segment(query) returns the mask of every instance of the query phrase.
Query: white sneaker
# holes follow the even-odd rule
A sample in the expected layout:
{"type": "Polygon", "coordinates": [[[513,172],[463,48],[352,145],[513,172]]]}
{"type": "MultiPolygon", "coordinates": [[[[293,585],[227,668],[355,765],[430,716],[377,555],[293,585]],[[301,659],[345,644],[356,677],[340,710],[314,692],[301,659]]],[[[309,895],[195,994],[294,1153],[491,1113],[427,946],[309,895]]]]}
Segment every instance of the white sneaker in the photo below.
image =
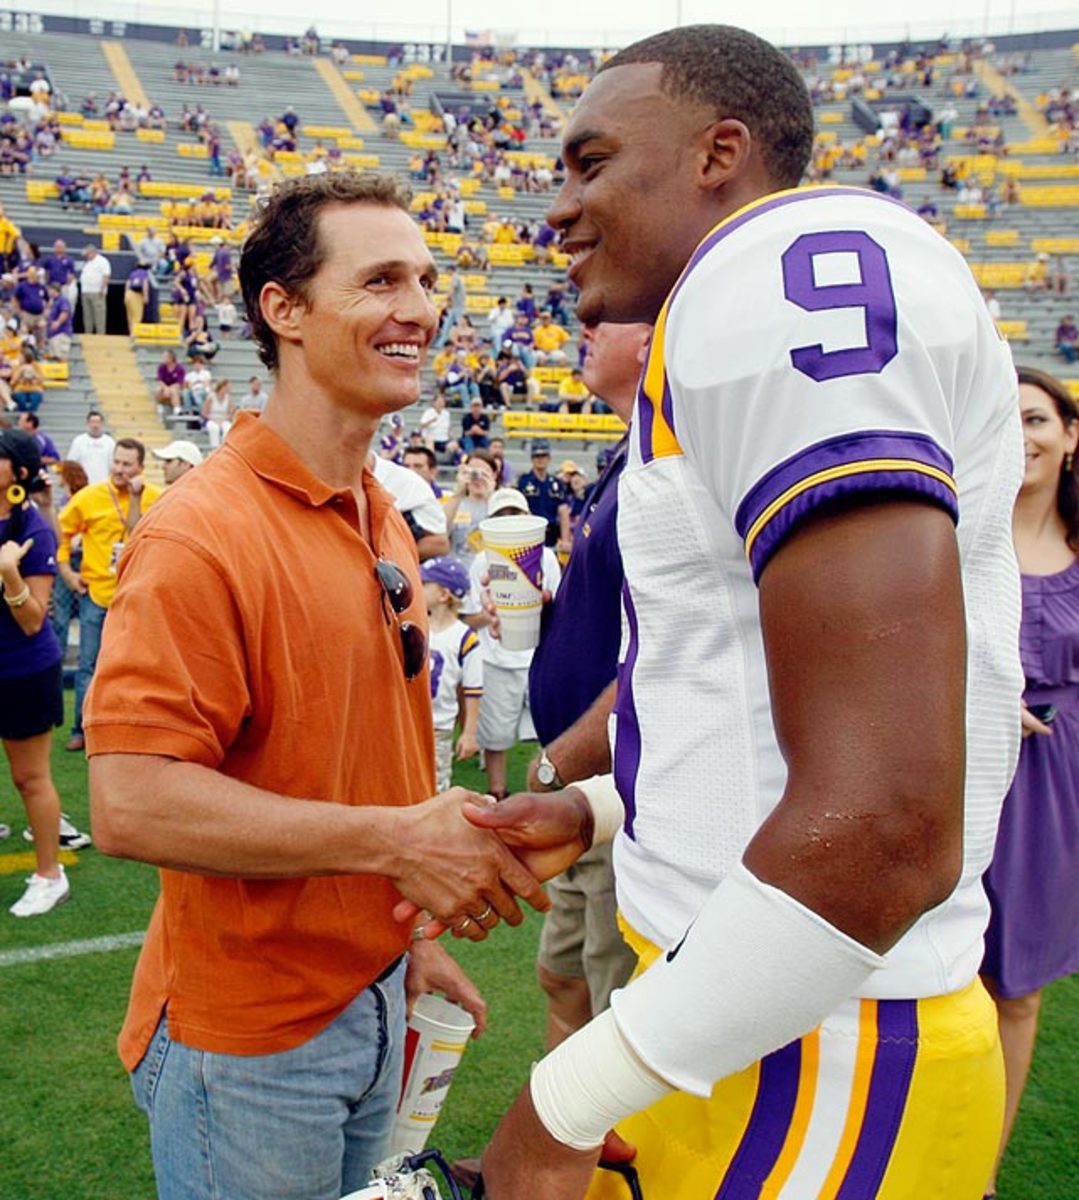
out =
{"type": "Polygon", "coordinates": [[[41,876],[36,873],[29,878],[23,896],[8,909],[15,917],[27,917],[45,914],[70,897],[70,886],[62,864],[59,877],[54,879],[41,876]]]}
{"type": "MultiPolygon", "coordinates": [[[[71,822],[65,813],[61,813],[59,829],[59,848],[76,851],[91,845],[91,839],[89,835],[77,829],[71,822]]],[[[28,842],[33,843],[34,837],[32,830],[28,827],[23,830],[23,838],[28,842]]]]}

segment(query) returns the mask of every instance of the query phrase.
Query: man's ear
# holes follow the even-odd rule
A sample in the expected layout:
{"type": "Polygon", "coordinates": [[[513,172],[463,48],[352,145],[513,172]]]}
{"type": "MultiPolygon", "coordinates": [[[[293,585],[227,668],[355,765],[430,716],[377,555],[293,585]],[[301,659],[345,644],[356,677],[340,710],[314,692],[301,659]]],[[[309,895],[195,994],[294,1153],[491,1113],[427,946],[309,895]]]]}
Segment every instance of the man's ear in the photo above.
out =
{"type": "Polygon", "coordinates": [[[739,182],[749,170],[754,154],[754,146],[751,133],[744,123],[734,118],[721,118],[711,123],[702,136],[703,142],[700,182],[706,189],[715,190],[729,184],[739,182]]]}
{"type": "Polygon", "coordinates": [[[279,339],[296,342],[300,340],[300,319],[305,307],[303,300],[299,297],[290,293],[277,281],[269,281],[263,287],[259,296],[259,302],[264,319],[279,339]]]}

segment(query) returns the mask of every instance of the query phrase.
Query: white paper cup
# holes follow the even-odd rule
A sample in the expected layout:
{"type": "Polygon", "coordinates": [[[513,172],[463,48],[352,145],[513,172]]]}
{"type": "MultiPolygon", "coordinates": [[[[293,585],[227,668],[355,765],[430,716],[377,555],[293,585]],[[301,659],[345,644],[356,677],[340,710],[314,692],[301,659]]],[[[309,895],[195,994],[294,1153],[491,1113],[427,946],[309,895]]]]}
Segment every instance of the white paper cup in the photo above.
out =
{"type": "Polygon", "coordinates": [[[508,650],[527,650],[535,648],[539,640],[543,577],[543,551],[547,526],[547,520],[540,516],[522,514],[485,519],[479,523],[487,556],[490,595],[501,620],[501,643],[508,650]]]}
{"type": "Polygon", "coordinates": [[[434,994],[425,994],[418,999],[409,1018],[406,1034],[404,1074],[401,1095],[391,1139],[390,1154],[416,1153],[424,1148],[437,1119],[464,1051],[475,1027],[474,1018],[459,1006],[434,994]]]}

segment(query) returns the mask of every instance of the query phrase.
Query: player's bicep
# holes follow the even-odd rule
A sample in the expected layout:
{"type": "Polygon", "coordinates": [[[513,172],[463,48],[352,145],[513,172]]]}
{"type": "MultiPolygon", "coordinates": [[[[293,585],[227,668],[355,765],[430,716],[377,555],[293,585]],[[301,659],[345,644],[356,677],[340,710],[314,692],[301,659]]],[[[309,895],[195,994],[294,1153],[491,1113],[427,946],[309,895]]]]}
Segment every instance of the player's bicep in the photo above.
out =
{"type": "Polygon", "coordinates": [[[878,950],[888,948],[923,911],[950,893],[961,857],[966,658],[965,619],[957,542],[949,514],[916,499],[870,499],[855,506],[822,510],[799,526],[773,556],[760,578],[760,606],[774,726],[789,772],[784,797],[747,852],[746,863],[762,878],[787,891],[858,940],[878,950]]]}

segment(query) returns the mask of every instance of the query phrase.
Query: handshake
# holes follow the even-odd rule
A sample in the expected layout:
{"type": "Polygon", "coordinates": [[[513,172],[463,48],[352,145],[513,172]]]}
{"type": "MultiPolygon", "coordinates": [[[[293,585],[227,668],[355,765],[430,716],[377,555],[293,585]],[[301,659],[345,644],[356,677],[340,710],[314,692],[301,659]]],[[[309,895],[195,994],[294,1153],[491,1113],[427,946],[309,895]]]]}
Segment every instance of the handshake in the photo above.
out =
{"type": "Polygon", "coordinates": [[[540,884],[567,869],[592,845],[599,832],[605,840],[621,822],[621,806],[608,777],[546,794],[519,793],[500,802],[457,787],[400,813],[404,828],[399,844],[400,867],[392,878],[404,897],[393,912],[398,921],[415,923],[414,938],[435,939],[448,930],[455,936],[480,942],[502,920],[516,926],[524,920],[517,898],[544,912],[551,906],[540,884]]]}

